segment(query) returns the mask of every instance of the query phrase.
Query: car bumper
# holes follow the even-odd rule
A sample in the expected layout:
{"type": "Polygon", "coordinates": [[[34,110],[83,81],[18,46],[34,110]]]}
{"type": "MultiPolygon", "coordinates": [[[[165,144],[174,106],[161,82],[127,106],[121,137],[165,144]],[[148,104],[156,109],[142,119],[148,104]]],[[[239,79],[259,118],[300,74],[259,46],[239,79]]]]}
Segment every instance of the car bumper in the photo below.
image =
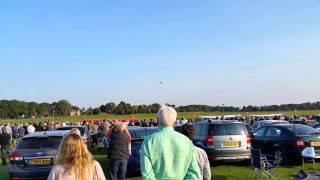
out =
{"type": "Polygon", "coordinates": [[[208,159],[211,161],[229,161],[250,160],[251,158],[251,151],[249,150],[215,150],[211,148],[205,149],[206,153],[207,151],[208,159]]]}
{"type": "Polygon", "coordinates": [[[9,175],[11,180],[13,178],[26,180],[31,179],[47,179],[50,173],[52,168],[51,166],[49,167],[26,168],[22,168],[18,167],[15,165],[9,165],[9,175]]]}

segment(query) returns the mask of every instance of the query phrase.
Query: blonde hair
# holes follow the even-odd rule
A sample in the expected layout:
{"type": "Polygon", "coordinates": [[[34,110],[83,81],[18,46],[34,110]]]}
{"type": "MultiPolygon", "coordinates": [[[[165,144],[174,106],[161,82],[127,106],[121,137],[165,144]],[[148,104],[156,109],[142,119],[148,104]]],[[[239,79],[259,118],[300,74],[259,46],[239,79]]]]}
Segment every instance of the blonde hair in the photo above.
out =
{"type": "Polygon", "coordinates": [[[77,128],[72,128],[69,133],[70,134],[76,134],[80,136],[81,136],[81,133],[79,129],[77,128]]]}
{"type": "Polygon", "coordinates": [[[64,137],[60,145],[57,159],[55,163],[56,165],[60,165],[66,168],[66,173],[69,175],[73,173],[75,173],[76,176],[78,180],[84,180],[88,178],[86,177],[93,177],[93,166],[94,161],[86,146],[83,142],[81,138],[78,134],[69,134],[65,137],[64,137]]]}
{"type": "Polygon", "coordinates": [[[127,127],[127,124],[125,123],[118,123],[116,124],[115,124],[114,128],[115,132],[121,131],[119,132],[124,132],[127,127]]]}

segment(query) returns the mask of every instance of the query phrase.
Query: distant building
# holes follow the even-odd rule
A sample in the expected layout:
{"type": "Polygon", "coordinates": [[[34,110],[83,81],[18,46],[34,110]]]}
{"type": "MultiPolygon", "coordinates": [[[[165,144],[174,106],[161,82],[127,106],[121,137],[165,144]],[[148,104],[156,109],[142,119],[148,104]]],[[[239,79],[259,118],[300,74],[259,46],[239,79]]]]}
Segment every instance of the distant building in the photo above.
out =
{"type": "Polygon", "coordinates": [[[72,108],[74,109],[70,112],[70,116],[80,116],[82,114],[80,109],[76,108],[72,108]]]}

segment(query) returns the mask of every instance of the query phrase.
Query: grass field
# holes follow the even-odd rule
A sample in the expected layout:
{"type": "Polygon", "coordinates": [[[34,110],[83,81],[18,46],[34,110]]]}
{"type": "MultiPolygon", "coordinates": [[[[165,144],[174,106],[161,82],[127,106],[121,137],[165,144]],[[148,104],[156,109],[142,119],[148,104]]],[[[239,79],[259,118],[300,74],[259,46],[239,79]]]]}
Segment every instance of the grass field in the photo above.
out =
{"type": "MultiPolygon", "coordinates": [[[[211,168],[212,174],[213,174],[212,179],[217,180],[229,180],[254,179],[254,172],[249,166],[242,163],[229,163],[225,164],[219,163],[211,168]]],[[[275,171],[275,176],[277,180],[284,180],[293,179],[293,178],[298,172],[298,171],[302,169],[302,166],[288,166],[284,167],[281,167],[275,171]]],[[[105,176],[108,176],[108,161],[106,157],[106,152],[102,151],[95,151],[94,154],[95,159],[100,162],[105,174],[105,176]]],[[[6,166],[0,165],[0,174],[1,180],[5,180],[9,179],[8,171],[6,166]]],[[[314,169],[312,164],[308,163],[305,165],[305,169],[307,172],[314,171],[320,171],[320,164],[319,161],[315,168],[314,169]]],[[[130,177],[126,179],[130,180],[138,180],[142,178],[138,175],[135,175],[135,177],[130,177]]]]}
{"type": "MultiPolygon", "coordinates": [[[[119,115],[109,114],[101,113],[103,114],[95,115],[87,115],[75,116],[59,117],[55,117],[54,119],[51,117],[44,118],[28,119],[2,119],[1,118],[0,123],[5,123],[9,122],[11,123],[15,123],[20,122],[18,123],[39,122],[51,121],[56,122],[68,122],[72,123],[90,119],[122,119],[126,118],[126,119],[130,118],[135,119],[142,120],[146,119],[147,120],[156,118],[156,114],[145,114],[123,115],[119,115]]],[[[299,111],[277,112],[179,112],[178,115],[178,119],[184,118],[193,119],[194,119],[200,116],[209,115],[225,115],[240,114],[244,116],[254,115],[261,114],[271,114],[284,113],[288,115],[288,116],[297,115],[301,115],[299,114],[306,115],[310,114],[312,115],[316,114],[320,114],[320,110],[309,110],[307,111],[299,111]]]]}

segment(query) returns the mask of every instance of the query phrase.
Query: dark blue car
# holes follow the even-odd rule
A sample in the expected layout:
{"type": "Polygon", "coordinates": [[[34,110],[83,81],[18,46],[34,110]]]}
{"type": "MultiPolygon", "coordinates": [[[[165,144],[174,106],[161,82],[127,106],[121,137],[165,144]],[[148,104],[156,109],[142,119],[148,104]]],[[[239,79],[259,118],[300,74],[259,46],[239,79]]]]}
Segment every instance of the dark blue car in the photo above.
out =
{"type": "Polygon", "coordinates": [[[47,179],[48,176],[54,164],[54,158],[56,157],[59,145],[62,139],[69,131],[46,131],[44,132],[37,132],[30,134],[26,135],[17,146],[16,150],[12,152],[9,156],[10,159],[9,170],[10,179],[47,179]]]}
{"type": "Polygon", "coordinates": [[[129,158],[128,163],[128,171],[129,173],[136,172],[140,171],[140,154],[142,141],[143,141],[145,137],[150,135],[158,131],[158,128],[156,127],[130,127],[129,130],[130,133],[132,138],[131,141],[131,150],[132,154],[129,158]]]}

